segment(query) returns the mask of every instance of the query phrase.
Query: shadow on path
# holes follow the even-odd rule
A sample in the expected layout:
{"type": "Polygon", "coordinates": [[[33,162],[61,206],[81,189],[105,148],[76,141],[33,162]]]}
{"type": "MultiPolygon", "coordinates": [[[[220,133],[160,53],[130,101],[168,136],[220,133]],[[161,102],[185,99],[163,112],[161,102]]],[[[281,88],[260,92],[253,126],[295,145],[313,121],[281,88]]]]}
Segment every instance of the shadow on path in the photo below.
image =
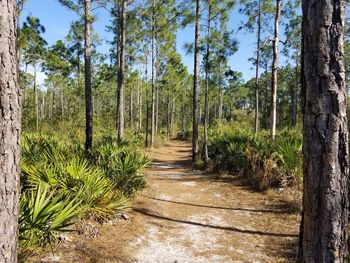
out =
{"type": "Polygon", "coordinates": [[[235,207],[237,208],[229,207],[221,207],[205,205],[195,204],[181,202],[152,197],[145,195],[141,195],[146,198],[158,201],[172,203],[176,204],[183,205],[198,207],[209,208],[223,210],[242,211],[254,212],[259,213],[287,213],[294,212],[294,210],[288,209],[279,210],[275,209],[255,209],[245,208],[235,207]]]}
{"type": "Polygon", "coordinates": [[[297,238],[298,236],[299,235],[280,233],[272,233],[260,231],[250,230],[241,229],[233,227],[204,224],[196,222],[189,221],[177,219],[175,219],[156,214],[150,210],[143,208],[133,208],[134,211],[153,218],[175,222],[184,224],[188,224],[193,225],[209,228],[223,230],[236,232],[245,234],[258,235],[264,236],[283,237],[290,237],[297,238]]]}

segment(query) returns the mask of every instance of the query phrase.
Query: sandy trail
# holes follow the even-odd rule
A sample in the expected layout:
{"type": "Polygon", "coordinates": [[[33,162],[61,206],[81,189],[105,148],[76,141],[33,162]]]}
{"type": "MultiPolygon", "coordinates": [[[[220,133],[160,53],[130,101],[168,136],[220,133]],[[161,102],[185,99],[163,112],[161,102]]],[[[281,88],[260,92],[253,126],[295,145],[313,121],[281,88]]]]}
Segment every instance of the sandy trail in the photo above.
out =
{"type": "Polygon", "coordinates": [[[119,221],[114,225],[104,225],[100,228],[101,234],[98,238],[91,240],[84,239],[80,237],[74,238],[72,243],[61,247],[59,253],[66,262],[102,263],[115,262],[165,263],[210,262],[228,263],[233,262],[293,262],[297,238],[299,219],[298,214],[290,210],[290,204],[286,199],[286,193],[279,194],[273,191],[263,194],[252,191],[250,187],[242,184],[238,178],[219,178],[189,169],[191,149],[189,142],[172,141],[167,145],[146,153],[153,160],[146,174],[148,185],[147,189],[136,199],[133,211],[129,213],[130,220],[119,221]]]}
{"type": "Polygon", "coordinates": [[[253,192],[249,187],[244,186],[237,180],[225,180],[202,174],[198,171],[189,170],[191,148],[188,142],[173,141],[166,146],[148,153],[153,161],[147,173],[149,187],[137,201],[134,210],[145,224],[146,232],[131,243],[131,247],[138,252],[135,261],[140,262],[259,262],[284,262],[292,261],[294,252],[293,246],[295,242],[298,228],[298,219],[295,214],[288,212],[288,205],[268,195],[253,192]]]}

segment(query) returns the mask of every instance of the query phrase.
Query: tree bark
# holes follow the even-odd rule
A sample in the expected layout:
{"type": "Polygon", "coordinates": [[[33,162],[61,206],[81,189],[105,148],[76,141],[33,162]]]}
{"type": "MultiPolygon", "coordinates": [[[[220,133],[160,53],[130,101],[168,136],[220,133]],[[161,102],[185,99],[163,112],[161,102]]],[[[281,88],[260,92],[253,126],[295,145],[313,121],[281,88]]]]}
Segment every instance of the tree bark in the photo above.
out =
{"type": "Polygon", "coordinates": [[[260,57],[261,29],[261,0],[259,0],[258,3],[258,9],[257,28],[258,26],[257,33],[257,41],[256,60],[256,70],[255,89],[255,124],[254,131],[255,135],[258,133],[259,129],[259,69],[260,57]]]}
{"type": "MultiPolygon", "coordinates": [[[[85,24],[85,96],[86,118],[86,132],[85,151],[88,152],[92,149],[93,129],[93,111],[91,85],[91,4],[90,0],[85,0],[85,20],[84,18],[85,24]]],[[[63,115],[63,100],[62,98],[62,117],[63,115]]],[[[63,99],[63,92],[61,89],[61,95],[63,99]]]]}
{"type": "Polygon", "coordinates": [[[117,106],[118,126],[117,124],[118,132],[118,140],[122,140],[124,136],[124,104],[125,82],[125,55],[126,33],[126,18],[127,0],[121,0],[121,5],[119,8],[119,35],[120,33],[119,39],[120,43],[119,44],[119,56],[118,79],[118,91],[117,106]]]}
{"type": "Polygon", "coordinates": [[[302,222],[300,236],[300,245],[298,262],[347,262],[345,258],[347,253],[346,249],[347,237],[346,230],[348,215],[348,194],[349,158],[347,120],[346,112],[347,106],[347,93],[345,80],[344,33],[344,1],[319,0],[303,0],[302,50],[302,85],[303,127],[304,183],[302,222]]]}
{"type": "Polygon", "coordinates": [[[204,131],[204,154],[205,162],[207,165],[209,161],[208,146],[208,137],[209,117],[209,68],[210,48],[211,27],[211,5],[209,0],[208,5],[208,14],[207,35],[206,47],[205,68],[205,76],[206,80],[205,93],[205,110],[204,131]]]}
{"type": "Polygon", "coordinates": [[[149,50],[145,49],[145,87],[146,95],[145,93],[146,99],[146,125],[145,130],[146,128],[145,142],[145,146],[148,147],[149,147],[149,100],[148,83],[148,51],[149,50]]]}
{"type": "Polygon", "coordinates": [[[282,2],[282,0],[276,0],[276,10],[274,26],[274,30],[273,51],[273,55],[272,74],[271,107],[271,140],[275,142],[276,134],[277,112],[277,81],[278,61],[278,57],[279,53],[278,49],[279,41],[279,22],[281,14],[282,2]]]}
{"type": "Polygon", "coordinates": [[[36,132],[40,131],[39,130],[39,116],[38,99],[38,94],[37,90],[36,75],[37,71],[36,69],[36,65],[34,62],[33,66],[34,72],[33,84],[34,94],[34,99],[36,115],[36,132]]]}
{"type": "Polygon", "coordinates": [[[151,90],[151,147],[155,146],[154,145],[155,131],[155,40],[155,2],[156,1],[152,0],[152,35],[151,46],[152,62],[151,60],[152,65],[151,90]]]}
{"type": "Polygon", "coordinates": [[[0,0],[0,83],[0,125],[1,129],[0,138],[0,238],[0,262],[7,263],[17,263],[18,223],[19,197],[20,191],[19,185],[20,161],[20,146],[21,120],[20,93],[18,79],[18,64],[16,38],[16,0],[0,0]]]}
{"type": "Polygon", "coordinates": [[[195,39],[194,62],[194,73],[193,96],[193,128],[192,151],[192,159],[193,163],[197,161],[199,157],[198,133],[199,123],[199,103],[200,83],[200,79],[199,73],[200,69],[199,62],[199,55],[200,33],[200,12],[201,0],[196,0],[196,16],[195,39]]]}

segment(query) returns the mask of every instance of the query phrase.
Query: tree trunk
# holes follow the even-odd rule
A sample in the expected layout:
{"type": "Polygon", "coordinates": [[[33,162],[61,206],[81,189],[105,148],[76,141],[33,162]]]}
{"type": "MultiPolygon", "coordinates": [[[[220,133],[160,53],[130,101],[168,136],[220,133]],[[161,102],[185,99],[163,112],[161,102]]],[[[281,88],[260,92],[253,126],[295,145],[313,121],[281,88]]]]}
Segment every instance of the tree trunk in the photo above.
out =
{"type": "Polygon", "coordinates": [[[273,54],[272,75],[272,80],[271,101],[271,140],[275,142],[276,134],[277,112],[277,76],[278,64],[278,60],[279,30],[279,22],[281,14],[282,2],[282,0],[276,0],[276,10],[274,26],[274,31],[273,50],[273,54]]]}
{"type": "Polygon", "coordinates": [[[258,7],[257,30],[257,39],[256,68],[255,90],[255,126],[254,131],[255,135],[258,133],[259,129],[259,73],[260,53],[261,33],[261,0],[259,0],[258,3],[258,7]]]}
{"type": "Polygon", "coordinates": [[[151,147],[155,146],[154,145],[155,129],[155,40],[155,2],[156,1],[152,0],[152,35],[151,46],[152,52],[151,50],[152,58],[152,62],[151,60],[152,66],[152,75],[151,84],[152,88],[151,93],[151,147]]]}
{"type": "MultiPolygon", "coordinates": [[[[293,84],[293,90],[291,95],[292,97],[292,127],[294,127],[297,125],[298,119],[298,96],[299,84],[297,81],[294,86],[293,84]]],[[[296,80],[300,79],[299,78],[299,57],[297,54],[296,58],[295,77],[296,80]]]]}
{"type": "Polygon", "coordinates": [[[39,116],[38,99],[38,95],[36,81],[36,65],[35,63],[33,64],[34,74],[33,84],[34,94],[34,99],[36,115],[36,132],[40,131],[39,130],[39,116]]]}
{"type": "Polygon", "coordinates": [[[146,125],[145,129],[146,129],[145,143],[146,147],[149,147],[149,100],[148,83],[148,52],[149,51],[145,50],[145,79],[146,103],[146,125]]]}
{"type": "Polygon", "coordinates": [[[219,62],[218,73],[219,81],[218,86],[219,84],[218,89],[219,89],[218,92],[219,99],[218,106],[218,118],[221,122],[222,118],[223,102],[223,97],[221,83],[222,85],[221,66],[221,62],[219,62]]]}
{"type": "Polygon", "coordinates": [[[118,90],[117,107],[118,125],[117,123],[118,131],[118,139],[122,141],[124,134],[124,103],[125,81],[125,55],[126,33],[126,18],[127,0],[121,0],[121,5],[119,9],[120,10],[119,15],[119,32],[120,36],[119,37],[120,41],[119,46],[119,56],[118,79],[118,90]]]}
{"type": "MultiPolygon", "coordinates": [[[[85,58],[85,96],[86,118],[86,132],[85,151],[88,152],[92,149],[93,130],[93,113],[91,85],[91,4],[90,0],[85,0],[85,58]]],[[[62,116],[63,114],[63,104],[62,106],[62,116]]],[[[62,99],[63,97],[63,91],[62,93],[62,99]]]]}
{"type": "Polygon", "coordinates": [[[304,183],[302,222],[300,236],[300,246],[298,258],[298,262],[346,262],[346,250],[347,236],[346,231],[348,216],[348,193],[349,159],[347,123],[347,93],[345,79],[344,37],[343,33],[344,21],[344,1],[333,1],[303,0],[302,50],[302,83],[303,127],[304,183]]]}
{"type": "Polygon", "coordinates": [[[140,76],[138,79],[138,99],[137,97],[138,105],[138,131],[141,131],[142,129],[142,86],[140,85],[140,81],[141,73],[140,76]]]}
{"type": "Polygon", "coordinates": [[[16,38],[16,0],[0,0],[0,92],[0,101],[1,105],[0,118],[1,133],[0,134],[0,217],[0,262],[7,263],[17,263],[18,222],[19,199],[20,189],[19,185],[20,161],[20,148],[21,118],[20,93],[18,79],[18,64],[16,38]]]}
{"type": "Polygon", "coordinates": [[[60,90],[61,95],[60,93],[61,103],[61,115],[63,121],[63,119],[65,114],[64,109],[64,97],[63,88],[61,85],[60,90]]]}
{"type": "Polygon", "coordinates": [[[160,65],[159,58],[160,60],[159,53],[159,41],[157,41],[156,50],[156,89],[155,93],[156,98],[155,113],[155,132],[158,133],[159,131],[159,69],[160,65]]]}
{"type": "Polygon", "coordinates": [[[197,161],[199,157],[198,155],[199,151],[198,139],[199,117],[199,101],[200,83],[200,79],[199,73],[200,69],[199,60],[199,56],[200,34],[200,12],[201,0],[196,0],[196,16],[195,39],[194,62],[194,73],[193,96],[193,128],[192,151],[192,159],[193,163],[197,161]]]}
{"type": "Polygon", "coordinates": [[[133,95],[132,84],[130,87],[130,94],[129,109],[129,113],[130,127],[132,130],[133,126],[133,95]]]}
{"type": "Polygon", "coordinates": [[[208,137],[209,117],[209,68],[210,48],[211,27],[211,6],[210,2],[208,2],[209,6],[208,7],[208,14],[207,35],[206,47],[205,68],[205,77],[206,81],[205,92],[205,110],[204,131],[204,154],[205,162],[207,165],[209,161],[208,146],[208,137]]]}

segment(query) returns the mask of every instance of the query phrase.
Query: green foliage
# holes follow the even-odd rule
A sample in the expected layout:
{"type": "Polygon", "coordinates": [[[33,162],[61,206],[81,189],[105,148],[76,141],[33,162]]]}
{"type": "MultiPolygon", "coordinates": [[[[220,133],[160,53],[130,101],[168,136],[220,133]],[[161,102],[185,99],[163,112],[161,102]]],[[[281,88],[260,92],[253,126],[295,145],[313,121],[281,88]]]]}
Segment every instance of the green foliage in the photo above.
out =
{"type": "Polygon", "coordinates": [[[137,152],[136,144],[125,141],[119,143],[115,137],[110,135],[98,136],[89,162],[85,157],[83,149],[78,142],[73,142],[57,135],[41,134],[25,134],[22,138],[23,156],[21,166],[22,194],[20,210],[20,230],[21,246],[26,248],[55,243],[60,232],[71,231],[70,227],[78,217],[87,217],[102,220],[110,218],[131,206],[131,198],[146,185],[142,172],[149,161],[145,156],[137,152]]]}
{"type": "Polygon", "coordinates": [[[302,178],[302,158],[301,154],[302,144],[302,138],[300,133],[296,131],[282,131],[279,135],[277,142],[271,142],[266,132],[262,131],[256,137],[250,131],[225,126],[218,126],[211,129],[209,137],[210,139],[208,148],[209,152],[209,156],[216,168],[229,171],[234,174],[247,176],[252,185],[260,190],[264,190],[270,187],[301,186],[302,178]]]}

